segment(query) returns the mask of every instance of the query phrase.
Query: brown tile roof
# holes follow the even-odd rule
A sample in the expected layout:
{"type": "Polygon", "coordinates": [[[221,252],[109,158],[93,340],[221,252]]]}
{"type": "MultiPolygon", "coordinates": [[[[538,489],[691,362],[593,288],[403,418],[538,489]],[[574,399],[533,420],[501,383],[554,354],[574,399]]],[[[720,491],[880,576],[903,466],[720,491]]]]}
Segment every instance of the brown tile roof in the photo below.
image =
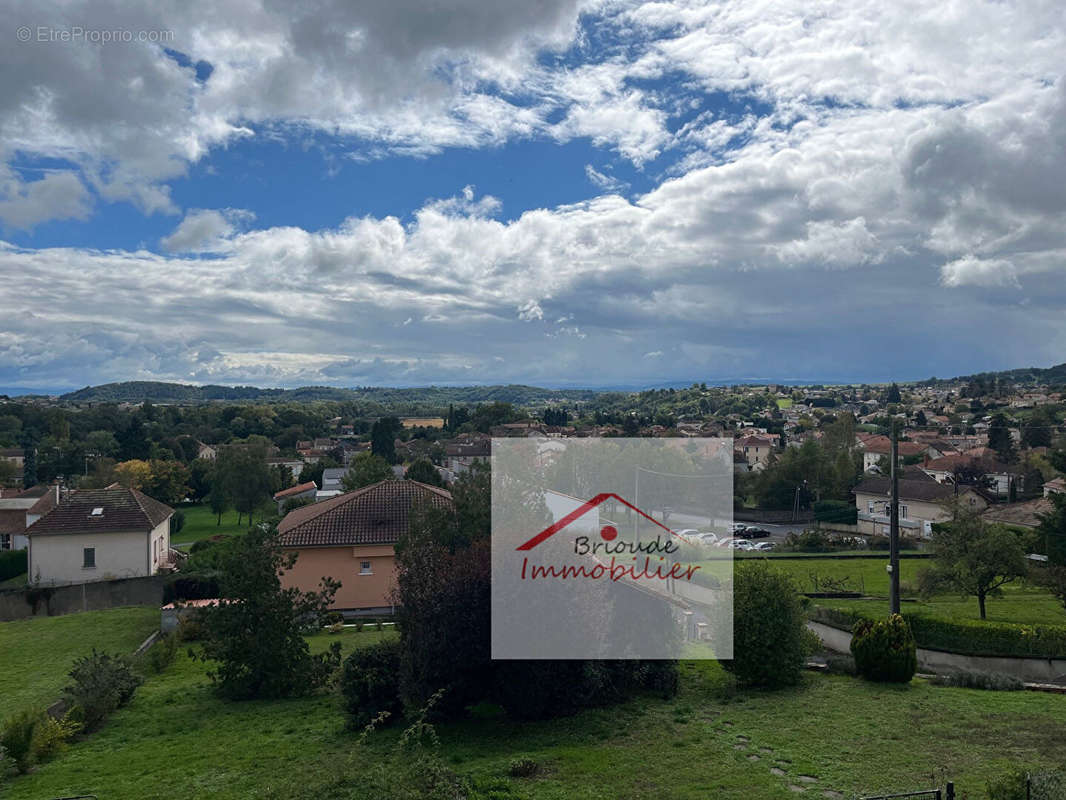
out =
{"type": "Polygon", "coordinates": [[[452,508],[452,498],[450,493],[442,489],[411,480],[385,480],[358,490],[293,510],[278,525],[282,545],[287,547],[393,544],[407,531],[411,508],[417,504],[427,503],[438,508],[452,508]]]}
{"type": "Polygon", "coordinates": [[[1042,515],[1050,513],[1053,509],[1052,501],[1044,497],[1026,501],[993,506],[983,513],[982,517],[987,521],[1012,525],[1019,525],[1029,527],[1036,527],[1040,525],[1042,515]]]}
{"type": "Polygon", "coordinates": [[[0,512],[0,534],[20,534],[24,533],[26,526],[26,509],[2,509],[0,512]]]}
{"type": "Polygon", "coordinates": [[[317,484],[313,481],[303,483],[280,491],[274,494],[273,496],[275,500],[282,498],[300,494],[304,492],[312,491],[318,489],[317,484]]]}
{"type": "MultiPolygon", "coordinates": [[[[948,499],[954,494],[954,486],[946,484],[942,484],[935,481],[900,478],[899,483],[899,496],[901,500],[926,501],[936,502],[948,499]]],[[[891,489],[891,477],[880,476],[868,478],[856,486],[853,491],[857,494],[869,494],[881,496],[889,496],[891,489]]],[[[964,489],[973,487],[959,487],[964,489]]]]}
{"type": "Polygon", "coordinates": [[[149,497],[136,489],[119,488],[115,489],[80,490],[73,492],[51,511],[42,517],[27,529],[28,535],[80,533],[90,531],[114,531],[149,530],[163,522],[175,512],[172,508],[149,497]],[[93,516],[92,511],[96,508],[103,508],[102,514],[93,516]]]}
{"type": "Polygon", "coordinates": [[[993,473],[1008,473],[1012,471],[1010,467],[984,452],[980,453],[970,452],[947,455],[926,462],[922,465],[926,470],[954,472],[956,468],[970,466],[983,470],[986,474],[993,473]]]}

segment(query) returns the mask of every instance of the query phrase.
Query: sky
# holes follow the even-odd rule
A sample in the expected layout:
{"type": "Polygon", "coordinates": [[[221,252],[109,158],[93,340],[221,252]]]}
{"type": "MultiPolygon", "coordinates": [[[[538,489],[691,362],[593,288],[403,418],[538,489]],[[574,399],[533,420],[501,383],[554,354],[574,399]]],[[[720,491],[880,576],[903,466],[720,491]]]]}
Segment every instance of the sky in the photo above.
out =
{"type": "Polygon", "coordinates": [[[908,380],[1066,361],[1066,19],[1058,2],[683,2],[516,0],[381,3],[171,0],[153,4],[0,1],[0,302],[0,390],[57,391],[124,379],[293,387],[517,382],[549,386],[628,386],[745,379],[853,381],[908,380]]]}

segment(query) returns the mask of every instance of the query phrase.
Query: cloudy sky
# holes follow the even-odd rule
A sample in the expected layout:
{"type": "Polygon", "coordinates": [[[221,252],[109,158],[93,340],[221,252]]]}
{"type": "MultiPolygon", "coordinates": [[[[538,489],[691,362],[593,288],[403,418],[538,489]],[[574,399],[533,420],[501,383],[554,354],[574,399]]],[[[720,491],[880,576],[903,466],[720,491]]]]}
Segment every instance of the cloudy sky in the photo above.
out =
{"type": "Polygon", "coordinates": [[[493,0],[285,3],[269,0],[80,3],[2,0],[0,66],[0,389],[63,389],[116,380],[147,379],[288,386],[512,382],[593,386],[722,379],[913,379],[1066,361],[1066,22],[1059,2],[605,2],[493,0]]]}

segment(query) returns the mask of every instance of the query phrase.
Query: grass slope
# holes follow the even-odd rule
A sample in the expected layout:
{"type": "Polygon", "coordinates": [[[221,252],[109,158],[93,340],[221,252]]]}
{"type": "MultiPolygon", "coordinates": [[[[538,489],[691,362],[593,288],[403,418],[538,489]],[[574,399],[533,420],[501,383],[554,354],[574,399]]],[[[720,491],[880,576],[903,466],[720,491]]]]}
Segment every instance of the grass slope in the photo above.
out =
{"type": "Polygon", "coordinates": [[[160,624],[159,610],[151,607],[128,607],[56,617],[44,617],[0,623],[0,672],[3,688],[0,692],[0,720],[25,707],[33,705],[48,705],[57,699],[66,681],[73,659],[91,652],[94,647],[98,650],[115,653],[132,653],[160,624]]]}
{"type": "MultiPolygon", "coordinates": [[[[237,512],[232,510],[226,512],[222,515],[221,522],[208,506],[200,504],[180,505],[181,510],[186,517],[182,530],[172,536],[172,544],[179,547],[189,545],[197,541],[221,534],[242,534],[248,530],[247,516],[242,516],[239,525],[237,512]]],[[[271,501],[262,506],[253,519],[258,521],[265,515],[276,513],[276,507],[271,501]]]]}
{"type": "MultiPolygon", "coordinates": [[[[807,796],[822,797],[825,790],[849,794],[924,788],[953,779],[962,796],[981,796],[986,781],[1012,766],[1055,766],[1066,762],[1066,696],[937,688],[918,681],[908,687],[884,687],[845,677],[807,675],[802,687],[781,693],[734,692],[730,678],[713,662],[685,663],[681,695],[668,701],[650,697],[552,722],[518,723],[491,712],[438,728],[444,758],[455,770],[498,788],[495,797],[594,800],[602,798],[787,798],[804,788],[807,796]],[[545,767],[542,777],[521,780],[506,777],[511,758],[530,756],[545,767]]],[[[345,730],[337,696],[328,695],[285,701],[226,703],[213,696],[202,665],[181,652],[167,673],[148,679],[129,707],[118,712],[101,731],[7,788],[10,800],[94,793],[102,797],[245,799],[266,798],[334,797],[337,780],[357,776],[361,764],[351,761],[355,735],[345,730]]],[[[371,755],[385,752],[398,734],[393,728],[373,735],[371,755]]],[[[342,634],[346,647],[379,640],[381,633],[342,634]]],[[[318,636],[313,645],[323,647],[332,637],[318,636]]]]}

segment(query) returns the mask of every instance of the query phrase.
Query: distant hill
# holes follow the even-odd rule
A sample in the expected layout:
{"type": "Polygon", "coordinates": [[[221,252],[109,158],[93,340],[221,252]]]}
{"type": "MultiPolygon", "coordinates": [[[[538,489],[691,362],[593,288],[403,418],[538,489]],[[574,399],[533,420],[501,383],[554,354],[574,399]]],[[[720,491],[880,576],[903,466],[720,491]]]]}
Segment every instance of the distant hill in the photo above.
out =
{"type": "Polygon", "coordinates": [[[979,379],[989,382],[994,379],[998,381],[1024,385],[1038,384],[1057,385],[1066,385],[1066,363],[1045,368],[1035,367],[1018,368],[1010,370],[978,373],[957,377],[949,381],[938,379],[932,379],[920,382],[926,385],[953,382],[969,382],[979,379]]]}
{"type": "Polygon", "coordinates": [[[368,402],[394,406],[412,405],[444,408],[449,404],[473,404],[489,402],[506,402],[518,405],[539,405],[551,402],[587,402],[598,396],[599,392],[585,389],[549,389],[520,385],[397,388],[379,387],[343,388],[312,386],[293,389],[261,388],[249,386],[230,387],[217,385],[198,386],[174,383],[146,381],[132,381],[88,387],[61,395],[58,401],[71,404],[106,403],[127,403],[196,404],[214,402],[368,402]]]}

